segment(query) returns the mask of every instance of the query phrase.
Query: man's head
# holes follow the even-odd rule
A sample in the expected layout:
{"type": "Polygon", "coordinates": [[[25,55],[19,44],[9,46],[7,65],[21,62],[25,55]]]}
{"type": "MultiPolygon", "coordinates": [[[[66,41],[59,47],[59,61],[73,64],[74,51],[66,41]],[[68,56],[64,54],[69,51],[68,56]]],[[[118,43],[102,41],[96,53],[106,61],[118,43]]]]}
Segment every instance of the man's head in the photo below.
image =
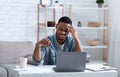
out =
{"type": "Polygon", "coordinates": [[[60,18],[58,22],[59,24],[61,22],[72,25],[72,21],[69,17],[65,16],[64,16],[60,18]]]}
{"type": "Polygon", "coordinates": [[[69,17],[65,16],[64,16],[60,18],[57,25],[56,26],[56,35],[57,41],[61,44],[65,42],[65,40],[69,33],[69,31],[67,27],[68,25],[72,25],[72,21],[69,17]]]}

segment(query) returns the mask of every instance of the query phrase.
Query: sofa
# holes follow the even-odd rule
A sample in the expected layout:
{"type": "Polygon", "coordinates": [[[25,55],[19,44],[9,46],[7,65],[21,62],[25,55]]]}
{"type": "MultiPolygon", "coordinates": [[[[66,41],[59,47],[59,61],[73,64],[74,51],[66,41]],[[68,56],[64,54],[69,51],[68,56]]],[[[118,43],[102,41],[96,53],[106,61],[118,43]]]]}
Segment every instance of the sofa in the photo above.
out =
{"type": "Polygon", "coordinates": [[[18,58],[21,57],[27,57],[28,59],[28,64],[30,64],[32,60],[32,56],[34,48],[33,43],[31,42],[24,42],[26,41],[22,42],[9,42],[1,41],[0,44],[0,77],[19,77],[17,73],[14,71],[12,70],[15,68],[16,68],[18,58]]]}

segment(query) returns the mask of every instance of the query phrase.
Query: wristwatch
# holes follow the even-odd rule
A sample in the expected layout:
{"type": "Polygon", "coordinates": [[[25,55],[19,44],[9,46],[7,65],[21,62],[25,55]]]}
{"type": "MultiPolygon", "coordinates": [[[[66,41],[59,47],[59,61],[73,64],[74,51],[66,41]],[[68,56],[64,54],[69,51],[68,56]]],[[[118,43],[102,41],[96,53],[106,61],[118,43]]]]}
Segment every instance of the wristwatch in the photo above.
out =
{"type": "Polygon", "coordinates": [[[41,5],[50,7],[52,4],[52,0],[40,0],[40,3],[41,5]]]}

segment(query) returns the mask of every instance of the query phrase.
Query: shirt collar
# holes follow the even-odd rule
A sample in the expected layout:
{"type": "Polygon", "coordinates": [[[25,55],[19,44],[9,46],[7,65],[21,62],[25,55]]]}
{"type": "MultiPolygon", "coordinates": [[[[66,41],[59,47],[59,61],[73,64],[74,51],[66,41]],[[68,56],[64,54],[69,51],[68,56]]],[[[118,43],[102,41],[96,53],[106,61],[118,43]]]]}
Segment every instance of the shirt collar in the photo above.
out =
{"type": "Polygon", "coordinates": [[[56,36],[56,34],[54,34],[54,40],[55,48],[58,48],[59,44],[57,41],[56,36]]]}
{"type": "MultiPolygon", "coordinates": [[[[54,42],[55,48],[58,48],[59,46],[59,44],[56,38],[56,34],[52,35],[54,36],[54,42]]],[[[66,40],[69,38],[67,36],[66,40]]],[[[66,41],[65,41],[64,46],[66,42],[66,41]]]]}

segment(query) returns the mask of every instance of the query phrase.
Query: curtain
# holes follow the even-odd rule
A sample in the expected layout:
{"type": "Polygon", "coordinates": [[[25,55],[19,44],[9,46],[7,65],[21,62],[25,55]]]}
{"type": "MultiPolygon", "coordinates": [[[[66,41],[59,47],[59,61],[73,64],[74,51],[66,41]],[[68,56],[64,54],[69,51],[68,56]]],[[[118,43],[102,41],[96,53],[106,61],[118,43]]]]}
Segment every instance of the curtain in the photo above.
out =
{"type": "Polygon", "coordinates": [[[119,9],[120,5],[120,0],[112,0],[110,1],[109,2],[109,41],[110,39],[109,48],[109,58],[108,63],[110,66],[114,66],[118,68],[118,75],[119,73],[118,77],[120,77],[120,62],[119,58],[120,54],[120,7],[119,9]]]}

